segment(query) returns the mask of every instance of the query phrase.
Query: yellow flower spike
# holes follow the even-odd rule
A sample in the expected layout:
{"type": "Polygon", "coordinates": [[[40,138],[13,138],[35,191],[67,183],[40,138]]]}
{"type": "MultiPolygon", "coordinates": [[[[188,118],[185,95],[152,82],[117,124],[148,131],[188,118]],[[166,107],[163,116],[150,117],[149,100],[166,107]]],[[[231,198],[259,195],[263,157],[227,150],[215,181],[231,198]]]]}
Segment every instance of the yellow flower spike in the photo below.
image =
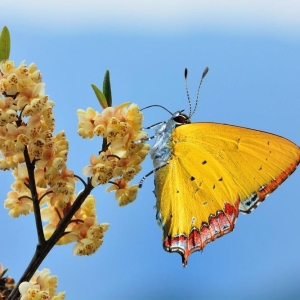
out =
{"type": "Polygon", "coordinates": [[[129,129],[128,128],[130,125],[126,122],[120,122],[120,124],[119,124],[117,129],[119,133],[119,137],[123,138],[124,137],[128,134],[129,129]]]}
{"type": "Polygon", "coordinates": [[[126,121],[129,122],[136,131],[141,129],[142,127],[143,116],[141,112],[136,104],[131,104],[128,109],[126,116],[126,121]]]}
{"type": "MultiPolygon", "coordinates": [[[[49,130],[47,130],[43,132],[42,135],[43,139],[47,142],[52,142],[53,137],[53,133],[49,130]]],[[[57,134],[56,137],[57,141],[58,139],[58,135],[60,134],[57,134]]]]}
{"type": "Polygon", "coordinates": [[[1,94],[5,92],[6,92],[6,91],[8,88],[9,84],[7,80],[8,79],[2,78],[0,81],[0,90],[1,94]]]}
{"type": "Polygon", "coordinates": [[[119,137],[120,137],[120,132],[119,128],[120,122],[116,117],[112,117],[109,121],[109,122],[106,129],[106,133],[104,137],[107,138],[108,142],[110,142],[119,137]]]}
{"type": "Polygon", "coordinates": [[[122,112],[124,112],[124,111],[129,104],[130,106],[130,102],[125,102],[117,106],[115,106],[115,109],[116,113],[119,113],[119,115],[123,115],[122,112]]]}
{"type": "Polygon", "coordinates": [[[42,75],[40,71],[39,70],[35,71],[35,72],[31,74],[31,78],[33,82],[37,84],[41,82],[42,82],[42,75]]]}
{"type": "Polygon", "coordinates": [[[106,127],[102,124],[97,125],[94,129],[93,132],[93,134],[94,134],[98,136],[105,137],[106,135],[106,127]]]}
{"type": "Polygon", "coordinates": [[[94,120],[98,114],[98,113],[91,108],[88,108],[87,111],[80,109],[77,110],[77,114],[79,122],[78,125],[78,130],[77,132],[81,137],[86,138],[93,138],[94,133],[93,132],[95,126],[94,124],[94,120]]]}
{"type": "Polygon", "coordinates": [[[141,159],[143,161],[149,152],[150,148],[150,145],[145,143],[143,144],[143,148],[139,151],[136,153],[141,159]]]}
{"type": "Polygon", "coordinates": [[[27,168],[25,164],[22,165],[19,165],[18,167],[13,170],[12,174],[13,176],[16,180],[13,184],[12,186],[17,185],[15,186],[23,187],[19,189],[17,188],[14,189],[19,192],[27,191],[29,189],[24,185],[29,183],[29,180],[27,168]]]}
{"type": "Polygon", "coordinates": [[[29,143],[29,139],[27,135],[25,134],[19,134],[17,137],[17,141],[23,144],[24,146],[28,144],[29,143]]]}
{"type": "Polygon", "coordinates": [[[102,239],[96,240],[87,239],[83,239],[75,245],[73,249],[73,254],[82,256],[83,255],[90,255],[96,252],[98,249],[103,243],[102,239]]]}
{"type": "Polygon", "coordinates": [[[120,193],[118,193],[120,190],[116,192],[116,196],[119,200],[119,206],[124,206],[128,204],[133,202],[136,199],[138,191],[138,185],[133,185],[129,187],[128,187],[125,192],[123,191],[120,193]]]}
{"type": "Polygon", "coordinates": [[[40,271],[36,271],[34,275],[29,282],[22,282],[19,287],[19,289],[21,296],[20,300],[55,300],[63,300],[65,296],[65,292],[61,292],[56,295],[56,291],[58,284],[57,276],[50,275],[50,269],[44,269],[40,271]]]}
{"type": "Polygon", "coordinates": [[[108,183],[108,182],[111,178],[101,172],[98,172],[93,176],[91,184],[95,187],[100,184],[103,185],[107,183],[108,183]]]}
{"type": "Polygon", "coordinates": [[[13,73],[11,74],[7,77],[8,82],[10,85],[14,85],[18,83],[18,78],[16,74],[13,73]]]}
{"type": "Polygon", "coordinates": [[[53,159],[52,166],[57,169],[59,170],[63,168],[65,165],[65,161],[64,159],[60,157],[57,157],[53,159]]]}
{"type": "Polygon", "coordinates": [[[9,214],[12,217],[19,217],[21,214],[26,215],[33,211],[33,206],[32,202],[30,198],[26,198],[23,196],[27,196],[30,197],[29,193],[22,192],[22,194],[17,193],[19,192],[13,191],[11,191],[7,193],[7,197],[8,197],[4,202],[4,207],[10,209],[9,214]]]}
{"type": "Polygon", "coordinates": [[[29,76],[29,71],[26,65],[24,64],[22,65],[20,65],[18,69],[18,70],[20,74],[20,75],[29,76]]]}
{"type": "Polygon", "coordinates": [[[141,168],[140,164],[142,160],[141,159],[138,155],[135,155],[128,158],[122,158],[117,162],[117,166],[114,170],[113,177],[122,176],[125,180],[126,181],[131,181],[136,174],[141,170],[141,168]]]}
{"type": "MultiPolygon", "coordinates": [[[[105,184],[113,178],[120,177],[114,180],[115,184],[107,189],[107,191],[116,190],[116,199],[120,199],[119,204],[124,205],[133,201],[136,197],[138,189],[137,184],[129,187],[127,184],[141,169],[141,163],[145,158],[149,150],[150,146],[144,143],[133,143],[133,141],[139,140],[147,137],[147,134],[141,130],[142,126],[143,115],[136,104],[132,104],[128,107],[130,103],[128,102],[118,106],[106,108],[92,120],[94,128],[93,134],[106,138],[109,144],[107,152],[103,152],[97,157],[93,154],[90,159],[90,166],[86,166],[82,171],[85,176],[92,177],[92,185],[105,184]]],[[[78,133],[83,136],[85,135],[84,124],[86,121],[86,113],[83,111],[78,111],[79,125],[78,133]]]]}
{"type": "Polygon", "coordinates": [[[97,125],[101,123],[106,125],[108,124],[110,119],[115,115],[114,112],[114,107],[108,107],[104,109],[101,114],[97,115],[94,120],[95,120],[95,125],[97,125]]]}
{"type": "Polygon", "coordinates": [[[132,180],[137,173],[141,170],[141,167],[140,166],[136,166],[134,169],[134,167],[130,167],[126,169],[123,176],[124,180],[128,182],[132,180]]]}
{"type": "Polygon", "coordinates": [[[57,294],[58,295],[53,296],[51,300],[64,300],[65,298],[66,292],[61,292],[57,294]]]}
{"type": "Polygon", "coordinates": [[[66,134],[64,130],[60,131],[57,135],[56,133],[55,140],[58,141],[66,141],[66,134]]]}
{"type": "Polygon", "coordinates": [[[29,74],[30,72],[31,74],[37,71],[37,67],[35,63],[31,63],[28,67],[29,74]]]}
{"type": "MultiPolygon", "coordinates": [[[[31,288],[27,291],[27,296],[29,299],[33,299],[37,298],[40,299],[39,294],[40,290],[39,292],[39,289],[31,288]]],[[[46,300],[48,298],[47,296],[46,300]]]]}
{"type": "Polygon", "coordinates": [[[87,238],[94,240],[98,239],[102,239],[104,236],[103,229],[99,226],[101,225],[95,225],[97,226],[93,226],[88,229],[87,234],[87,238]]]}
{"type": "Polygon", "coordinates": [[[127,151],[127,155],[130,156],[134,155],[143,149],[143,144],[139,144],[131,143],[128,145],[127,151]]]}
{"type": "Polygon", "coordinates": [[[94,219],[95,219],[96,211],[96,203],[95,198],[93,195],[89,195],[84,202],[80,208],[75,214],[75,216],[77,219],[86,220],[91,217],[94,219]]]}
{"type": "Polygon", "coordinates": [[[92,182],[93,186],[97,186],[99,184],[103,184],[107,183],[112,177],[113,175],[113,169],[114,169],[116,165],[116,161],[114,161],[118,158],[112,157],[107,157],[106,153],[102,152],[101,152],[99,156],[97,157],[94,155],[91,156],[90,161],[91,165],[83,168],[82,172],[84,175],[89,177],[93,176],[92,182]]]}
{"type": "Polygon", "coordinates": [[[24,157],[23,153],[19,152],[21,153],[16,153],[15,155],[4,158],[0,158],[0,170],[4,170],[3,171],[16,168],[18,165],[19,164],[24,162],[24,157]]]}
{"type": "Polygon", "coordinates": [[[70,198],[69,195],[65,195],[61,193],[57,193],[53,192],[49,197],[49,203],[53,206],[57,207],[59,209],[64,209],[69,203],[70,198]]]}
{"type": "Polygon", "coordinates": [[[58,285],[58,281],[57,276],[51,275],[52,276],[48,276],[47,280],[46,278],[46,283],[51,294],[54,294],[58,285]]]}
{"type": "Polygon", "coordinates": [[[107,231],[109,227],[109,223],[101,223],[100,226],[102,228],[103,232],[107,231]]]}
{"type": "Polygon", "coordinates": [[[12,69],[13,71],[14,65],[14,61],[7,60],[3,62],[0,66],[0,68],[3,73],[7,73],[11,71],[12,69]]]}
{"type": "Polygon", "coordinates": [[[89,222],[84,221],[84,226],[79,227],[80,231],[79,232],[79,238],[77,243],[74,247],[73,250],[73,254],[76,255],[89,255],[95,252],[100,246],[103,242],[104,232],[108,229],[109,225],[108,223],[97,224],[93,224],[95,223],[95,218],[89,218],[92,222],[90,225],[89,222]]]}
{"type": "Polygon", "coordinates": [[[8,109],[6,112],[6,113],[8,117],[8,121],[9,123],[13,122],[17,120],[17,115],[16,111],[12,109],[8,109]]]}
{"type": "Polygon", "coordinates": [[[106,189],[107,192],[114,191],[116,191],[115,198],[119,200],[119,206],[124,206],[132,202],[136,199],[138,191],[138,185],[136,185],[128,186],[128,184],[123,177],[120,179],[116,179],[112,185],[106,189]]]}

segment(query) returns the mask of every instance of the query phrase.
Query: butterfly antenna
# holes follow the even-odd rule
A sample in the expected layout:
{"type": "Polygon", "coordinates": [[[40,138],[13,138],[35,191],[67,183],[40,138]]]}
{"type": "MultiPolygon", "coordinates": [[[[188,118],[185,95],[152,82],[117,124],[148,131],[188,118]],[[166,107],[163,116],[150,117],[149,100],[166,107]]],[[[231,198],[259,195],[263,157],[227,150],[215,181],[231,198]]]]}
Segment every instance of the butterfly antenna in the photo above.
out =
{"type": "Polygon", "coordinates": [[[192,107],[189,93],[188,88],[188,78],[187,80],[188,74],[188,70],[189,69],[185,68],[184,73],[185,82],[186,86],[186,92],[188,100],[190,110],[189,108],[189,117],[191,117],[192,107]]]}
{"type": "MultiPolygon", "coordinates": [[[[190,113],[189,117],[191,118],[192,116],[195,112],[197,108],[199,96],[200,90],[200,88],[204,79],[207,74],[209,70],[209,69],[210,68],[206,67],[203,72],[198,88],[197,92],[196,101],[194,109],[192,113],[190,113]]],[[[190,104],[190,108],[191,108],[191,104],[190,104]]],[[[190,101],[189,99],[189,104],[190,102],[190,101]]]]}
{"type": "Polygon", "coordinates": [[[145,107],[139,110],[142,110],[140,111],[150,108],[155,107],[159,107],[163,109],[169,113],[171,116],[172,114],[172,112],[168,110],[168,109],[161,105],[157,105],[156,104],[152,105],[145,107]]]}

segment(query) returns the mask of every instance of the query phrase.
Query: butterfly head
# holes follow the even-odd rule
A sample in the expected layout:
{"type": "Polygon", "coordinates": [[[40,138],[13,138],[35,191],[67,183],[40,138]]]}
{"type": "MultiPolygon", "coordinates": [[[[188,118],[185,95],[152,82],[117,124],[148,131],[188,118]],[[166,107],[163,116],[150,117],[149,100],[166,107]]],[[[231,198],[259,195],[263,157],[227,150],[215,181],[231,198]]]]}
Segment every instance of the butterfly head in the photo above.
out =
{"type": "Polygon", "coordinates": [[[173,118],[172,118],[176,125],[176,127],[182,125],[186,124],[190,124],[191,122],[190,117],[185,114],[181,113],[183,112],[181,111],[173,115],[173,118]]]}

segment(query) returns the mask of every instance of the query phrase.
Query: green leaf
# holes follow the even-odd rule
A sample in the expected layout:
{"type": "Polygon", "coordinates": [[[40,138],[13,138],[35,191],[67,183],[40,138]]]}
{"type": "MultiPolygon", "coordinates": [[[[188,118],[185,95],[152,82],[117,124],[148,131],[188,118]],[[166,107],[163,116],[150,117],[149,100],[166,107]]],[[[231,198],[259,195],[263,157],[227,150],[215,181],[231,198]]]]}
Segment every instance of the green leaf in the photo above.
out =
{"type": "Polygon", "coordinates": [[[8,28],[5,26],[4,26],[1,33],[0,38],[0,61],[8,59],[10,54],[10,34],[8,28]]]}
{"type": "Polygon", "coordinates": [[[6,270],[3,270],[2,274],[0,274],[0,278],[4,278],[3,277],[8,270],[8,268],[4,269],[6,270]]]}
{"type": "Polygon", "coordinates": [[[105,96],[96,85],[92,84],[91,85],[99,102],[103,109],[107,108],[108,106],[108,104],[105,96]]]}
{"type": "Polygon", "coordinates": [[[109,70],[107,70],[104,77],[103,86],[103,94],[104,94],[107,101],[108,106],[112,106],[112,97],[111,90],[110,77],[109,70]]]}

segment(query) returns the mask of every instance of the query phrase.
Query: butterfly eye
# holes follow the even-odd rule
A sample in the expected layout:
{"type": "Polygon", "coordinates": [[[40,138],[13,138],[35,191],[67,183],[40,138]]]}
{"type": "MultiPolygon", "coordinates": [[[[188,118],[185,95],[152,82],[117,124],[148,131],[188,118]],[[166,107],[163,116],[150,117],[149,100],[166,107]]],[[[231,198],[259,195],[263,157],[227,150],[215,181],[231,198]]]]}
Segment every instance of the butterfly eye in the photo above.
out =
{"type": "Polygon", "coordinates": [[[191,123],[191,122],[188,116],[184,114],[179,114],[179,115],[173,118],[173,119],[177,124],[178,122],[178,125],[188,124],[191,123]]]}

